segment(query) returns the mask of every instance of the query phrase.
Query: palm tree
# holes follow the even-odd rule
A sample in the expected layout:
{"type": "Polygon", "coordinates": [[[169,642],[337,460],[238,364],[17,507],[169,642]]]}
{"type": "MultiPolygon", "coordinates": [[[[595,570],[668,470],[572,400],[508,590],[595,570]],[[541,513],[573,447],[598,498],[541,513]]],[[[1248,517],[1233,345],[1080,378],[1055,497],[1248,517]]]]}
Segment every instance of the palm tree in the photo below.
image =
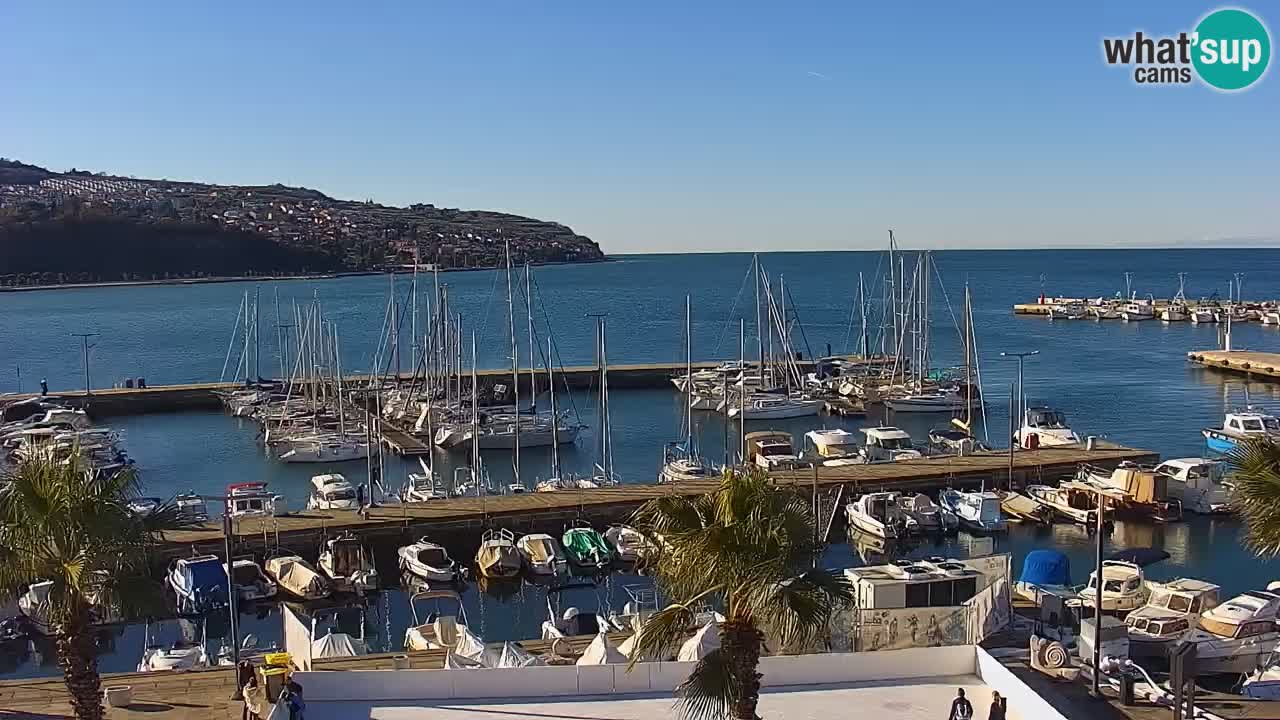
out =
{"type": "Polygon", "coordinates": [[[41,580],[53,581],[45,611],[50,635],[55,639],[58,659],[77,719],[101,720],[104,714],[92,624],[101,608],[129,617],[154,608],[164,593],[148,572],[147,550],[159,540],[161,531],[186,525],[178,508],[168,504],[141,518],[129,510],[127,503],[138,496],[137,476],[130,468],[113,474],[85,471],[74,459],[68,464],[47,459],[27,460],[0,474],[0,541],[0,588],[19,588],[41,580]]]}
{"type": "Polygon", "coordinates": [[[1258,555],[1280,556],[1280,444],[1268,438],[1254,438],[1239,442],[1227,458],[1228,465],[1233,469],[1232,480],[1235,487],[1232,502],[1246,522],[1246,544],[1258,555]]]}
{"type": "Polygon", "coordinates": [[[653,614],[639,630],[632,665],[639,658],[668,655],[687,634],[699,604],[713,603],[724,611],[720,647],[702,659],[677,691],[679,710],[684,717],[705,720],[727,716],[740,720],[755,720],[760,688],[757,665],[767,640],[772,648],[807,650],[819,645],[826,635],[832,613],[852,598],[852,588],[844,576],[811,567],[820,549],[815,540],[815,517],[808,501],[792,489],[777,486],[761,473],[726,471],[716,491],[701,496],[666,496],[649,501],[635,512],[632,522],[638,530],[648,535],[661,550],[654,566],[655,581],[666,596],[683,599],[653,614]]]}

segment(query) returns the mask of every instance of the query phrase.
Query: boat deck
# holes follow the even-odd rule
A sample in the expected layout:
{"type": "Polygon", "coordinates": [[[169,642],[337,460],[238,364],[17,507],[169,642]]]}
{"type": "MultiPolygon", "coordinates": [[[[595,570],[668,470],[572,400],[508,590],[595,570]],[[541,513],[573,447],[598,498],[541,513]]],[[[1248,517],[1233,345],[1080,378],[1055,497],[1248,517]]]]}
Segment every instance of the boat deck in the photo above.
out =
{"type": "Polygon", "coordinates": [[[1280,379],[1280,353],[1245,351],[1205,350],[1207,351],[1192,351],[1187,354],[1188,361],[1206,368],[1266,379],[1280,379]]]}

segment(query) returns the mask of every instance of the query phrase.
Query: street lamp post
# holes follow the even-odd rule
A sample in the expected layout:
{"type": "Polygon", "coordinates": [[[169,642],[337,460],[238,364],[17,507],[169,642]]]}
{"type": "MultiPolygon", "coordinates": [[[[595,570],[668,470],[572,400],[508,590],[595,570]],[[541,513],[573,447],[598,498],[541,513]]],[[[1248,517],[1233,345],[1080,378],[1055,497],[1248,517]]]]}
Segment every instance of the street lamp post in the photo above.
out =
{"type": "MultiPolygon", "coordinates": [[[[1017,359],[1018,363],[1017,394],[1018,397],[1017,408],[1020,413],[1025,415],[1026,409],[1026,397],[1024,387],[1024,364],[1025,358],[1035,356],[1039,354],[1039,350],[1033,350],[1022,352],[1001,352],[1000,357],[1013,357],[1017,359]]],[[[1011,444],[1015,439],[1011,438],[1011,444]]]]}

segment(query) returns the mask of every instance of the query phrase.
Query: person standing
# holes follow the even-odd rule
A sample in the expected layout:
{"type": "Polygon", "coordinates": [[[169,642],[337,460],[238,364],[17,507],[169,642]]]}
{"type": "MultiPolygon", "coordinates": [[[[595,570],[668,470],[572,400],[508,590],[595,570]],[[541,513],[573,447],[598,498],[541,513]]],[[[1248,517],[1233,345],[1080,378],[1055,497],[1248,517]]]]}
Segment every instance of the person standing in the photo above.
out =
{"type": "Polygon", "coordinates": [[[966,699],[963,687],[957,690],[957,695],[953,702],[948,716],[948,720],[972,720],[973,716],[973,707],[969,700],[966,699]]]}
{"type": "Polygon", "coordinates": [[[1007,704],[1007,699],[1002,697],[998,691],[992,691],[992,700],[988,716],[988,720],[1006,720],[1007,704]]]}
{"type": "Polygon", "coordinates": [[[48,384],[46,378],[42,378],[39,383],[41,390],[41,396],[44,397],[48,395],[48,384]]]}

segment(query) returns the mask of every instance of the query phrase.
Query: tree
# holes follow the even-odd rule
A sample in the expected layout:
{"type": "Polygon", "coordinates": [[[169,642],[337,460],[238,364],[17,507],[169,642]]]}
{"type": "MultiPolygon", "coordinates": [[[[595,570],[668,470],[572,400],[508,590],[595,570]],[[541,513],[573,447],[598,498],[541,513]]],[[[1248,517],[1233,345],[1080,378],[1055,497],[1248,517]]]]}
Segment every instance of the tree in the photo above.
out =
{"type": "Polygon", "coordinates": [[[101,720],[104,715],[92,628],[96,615],[106,609],[128,618],[156,610],[163,593],[148,571],[147,553],[164,531],[187,525],[177,507],[167,503],[144,517],[132,513],[127,504],[138,495],[137,475],[129,468],[112,474],[84,471],[73,451],[70,464],[48,459],[27,460],[3,473],[0,494],[0,587],[18,588],[43,579],[53,581],[45,611],[51,637],[55,638],[59,664],[77,719],[101,720]]]}
{"type": "Polygon", "coordinates": [[[1232,502],[1246,523],[1246,544],[1256,555],[1280,556],[1280,444],[1273,440],[1261,437],[1239,442],[1226,459],[1233,471],[1232,480],[1235,486],[1232,502]]]}
{"type": "Polygon", "coordinates": [[[726,615],[720,629],[721,647],[702,659],[677,691],[679,711],[684,717],[707,720],[727,715],[738,720],[755,720],[760,688],[757,666],[767,638],[773,648],[805,650],[818,646],[826,636],[832,613],[852,598],[851,584],[841,575],[811,567],[820,549],[815,541],[815,520],[810,503],[793,489],[777,486],[761,473],[726,471],[716,492],[698,496],[666,496],[649,501],[635,512],[631,522],[659,548],[653,571],[659,588],[669,597],[682,599],[652,615],[639,630],[633,659],[666,655],[686,637],[700,603],[715,603],[726,615]]]}

